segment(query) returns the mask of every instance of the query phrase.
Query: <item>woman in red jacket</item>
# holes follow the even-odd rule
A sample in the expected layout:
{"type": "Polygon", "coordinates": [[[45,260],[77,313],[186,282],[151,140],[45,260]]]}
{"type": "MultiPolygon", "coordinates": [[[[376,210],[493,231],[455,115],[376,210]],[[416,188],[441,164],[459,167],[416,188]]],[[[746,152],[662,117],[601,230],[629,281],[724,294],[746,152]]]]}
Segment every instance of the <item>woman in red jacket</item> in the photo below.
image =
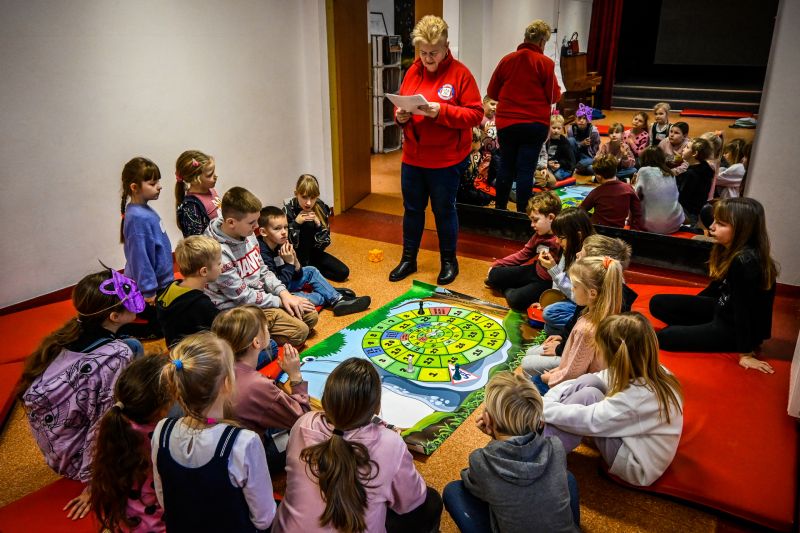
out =
{"type": "Polygon", "coordinates": [[[496,209],[506,209],[512,182],[516,182],[517,212],[525,212],[528,201],[532,194],[533,178],[541,148],[547,137],[550,122],[551,106],[560,99],[560,90],[555,77],[554,62],[542,53],[552,33],[548,24],[541,20],[534,20],[525,30],[524,41],[515,51],[507,55],[498,63],[487,89],[487,95],[498,102],[495,120],[501,157],[498,181],[496,188],[496,209]]]}
{"type": "Polygon", "coordinates": [[[473,76],[464,65],[451,56],[447,35],[447,24],[439,17],[428,15],[419,20],[412,33],[413,42],[419,53],[419,57],[406,72],[400,91],[401,95],[423,95],[429,104],[411,110],[395,109],[396,122],[402,126],[404,135],[401,180],[404,208],[403,233],[403,253],[400,263],[390,274],[389,281],[398,281],[417,271],[416,259],[425,223],[425,210],[430,197],[439,239],[441,269],[437,281],[442,285],[452,282],[458,274],[456,255],[458,224],[455,202],[460,178],[467,166],[472,140],[471,128],[480,124],[484,112],[479,90],[473,76]]]}

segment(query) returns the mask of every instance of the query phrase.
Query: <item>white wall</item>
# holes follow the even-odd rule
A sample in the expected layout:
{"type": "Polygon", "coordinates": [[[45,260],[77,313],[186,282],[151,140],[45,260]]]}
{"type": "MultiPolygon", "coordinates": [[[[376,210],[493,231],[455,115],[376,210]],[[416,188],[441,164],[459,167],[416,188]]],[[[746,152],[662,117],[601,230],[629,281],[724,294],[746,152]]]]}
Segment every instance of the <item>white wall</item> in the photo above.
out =
{"type": "Polygon", "coordinates": [[[0,223],[4,229],[0,238],[3,270],[0,297],[0,308],[76,283],[81,276],[98,268],[97,258],[116,268],[125,265],[118,237],[121,168],[128,159],[139,154],[153,159],[161,168],[164,191],[152,205],[163,218],[174,246],[180,236],[174,218],[174,161],[182,150],[195,147],[216,156],[220,193],[237,184],[249,188],[266,203],[276,203],[291,194],[296,176],[307,171],[320,177],[323,198],[332,201],[329,111],[324,1],[238,0],[189,0],[118,2],[99,0],[5,0],[0,25],[0,223]]]}
{"type": "Polygon", "coordinates": [[[585,51],[588,39],[592,2],[581,0],[531,0],[524,2],[512,0],[446,0],[444,5],[447,10],[449,1],[458,3],[460,8],[459,33],[459,59],[468,66],[475,77],[483,95],[496,65],[503,56],[515,50],[522,41],[525,28],[533,20],[542,19],[558,30],[558,34],[553,34],[544,52],[558,62],[561,41],[564,36],[568,37],[576,30],[579,34],[581,51],[585,51]]]}
{"type": "Polygon", "coordinates": [[[800,22],[800,2],[793,0],[781,0],[779,6],[759,116],[759,127],[754,146],[752,163],[749,169],[746,195],[757,199],[763,203],[767,214],[767,222],[774,256],[781,265],[780,283],[800,286],[800,249],[797,232],[800,227],[800,187],[798,183],[797,160],[798,146],[797,119],[800,108],[798,104],[797,89],[800,84],[800,62],[797,58],[797,53],[800,48],[800,33],[796,30],[800,22]]]}

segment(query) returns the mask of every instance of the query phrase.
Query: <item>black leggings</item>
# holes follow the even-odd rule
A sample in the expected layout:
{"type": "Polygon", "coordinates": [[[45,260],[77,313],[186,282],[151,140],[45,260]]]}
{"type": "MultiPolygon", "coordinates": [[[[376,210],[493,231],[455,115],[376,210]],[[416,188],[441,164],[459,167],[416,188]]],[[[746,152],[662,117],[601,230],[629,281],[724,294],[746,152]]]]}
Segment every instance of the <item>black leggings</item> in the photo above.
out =
{"type": "Polygon", "coordinates": [[[650,312],[656,318],[669,325],[657,334],[660,348],[668,351],[689,352],[737,352],[736,340],[737,336],[734,326],[715,314],[716,300],[710,297],[686,295],[668,294],[654,296],[650,302],[650,312]]]}
{"type": "Polygon", "coordinates": [[[425,501],[418,507],[405,514],[400,515],[388,508],[385,525],[387,533],[403,533],[411,531],[423,533],[439,531],[440,520],[443,509],[443,505],[442,498],[436,490],[427,486],[427,492],[425,501]]]}
{"type": "Polygon", "coordinates": [[[519,311],[525,311],[530,305],[539,301],[539,297],[544,291],[552,286],[552,282],[543,280],[537,275],[535,264],[519,266],[501,266],[492,268],[488,276],[487,282],[491,287],[502,290],[509,305],[512,309],[519,311]]]}
{"type": "Polygon", "coordinates": [[[324,277],[336,282],[342,282],[348,279],[349,273],[349,268],[341,261],[332,255],[315,247],[315,240],[316,226],[312,223],[305,223],[301,227],[299,238],[299,245],[297,251],[298,258],[301,264],[305,266],[313,266],[317,268],[324,277]]]}

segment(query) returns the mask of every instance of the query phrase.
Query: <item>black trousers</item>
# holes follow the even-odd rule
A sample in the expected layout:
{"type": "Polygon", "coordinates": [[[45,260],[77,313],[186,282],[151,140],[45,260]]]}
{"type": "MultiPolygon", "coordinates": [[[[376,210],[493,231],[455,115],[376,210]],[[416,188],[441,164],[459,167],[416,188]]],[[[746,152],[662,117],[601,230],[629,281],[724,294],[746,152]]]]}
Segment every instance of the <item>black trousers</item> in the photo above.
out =
{"type": "Polygon", "coordinates": [[[532,304],[538,302],[542,292],[552,287],[552,281],[545,281],[538,277],[535,264],[519,266],[501,266],[492,268],[488,276],[487,283],[492,287],[502,291],[510,307],[518,311],[525,311],[532,304]]]}
{"type": "Polygon", "coordinates": [[[716,314],[716,300],[710,297],[686,295],[655,295],[650,302],[650,311],[653,316],[669,325],[658,333],[660,348],[669,351],[696,352],[737,352],[735,327],[716,314]]]}
{"type": "Polygon", "coordinates": [[[344,282],[349,276],[349,268],[341,260],[326,252],[315,247],[315,241],[314,236],[316,232],[316,226],[312,223],[306,223],[301,226],[299,238],[299,245],[297,251],[298,259],[303,266],[315,266],[325,278],[337,282],[344,282]]]}
{"type": "Polygon", "coordinates": [[[427,486],[427,493],[425,501],[419,506],[413,510],[405,514],[400,515],[389,509],[387,511],[386,522],[385,522],[387,533],[399,533],[416,532],[423,533],[439,531],[439,527],[443,506],[442,498],[436,490],[427,486]]]}

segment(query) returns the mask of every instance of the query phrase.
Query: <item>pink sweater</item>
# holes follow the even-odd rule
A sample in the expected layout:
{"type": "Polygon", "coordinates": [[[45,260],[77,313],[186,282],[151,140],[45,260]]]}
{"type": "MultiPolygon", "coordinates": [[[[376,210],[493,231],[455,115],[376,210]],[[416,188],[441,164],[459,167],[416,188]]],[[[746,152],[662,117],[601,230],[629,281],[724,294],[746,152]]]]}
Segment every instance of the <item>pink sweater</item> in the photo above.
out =
{"type": "Polygon", "coordinates": [[[555,369],[549,372],[549,379],[548,384],[551,388],[563,381],[574,379],[584,374],[597,372],[605,368],[605,364],[597,353],[594,338],[596,328],[584,314],[577,321],[566,342],[559,366],[555,369]]]}
{"type": "MultiPolygon", "coordinates": [[[[368,532],[385,532],[387,507],[399,514],[405,514],[416,508],[424,502],[427,490],[425,482],[415,468],[412,457],[401,437],[396,433],[382,426],[370,423],[357,429],[346,431],[343,437],[346,441],[359,442],[367,448],[370,458],[377,465],[376,477],[368,483],[367,493],[368,503],[365,519],[368,532]]],[[[287,489],[272,526],[272,533],[291,532],[335,532],[332,526],[320,527],[319,520],[325,507],[316,478],[309,476],[306,463],[300,459],[300,453],[305,448],[331,439],[332,429],[322,412],[310,412],[302,416],[291,430],[287,451],[287,489]]]]}
{"type": "Polygon", "coordinates": [[[673,147],[668,138],[661,141],[658,146],[664,153],[666,158],[668,167],[672,169],[674,176],[680,174],[686,171],[689,165],[688,162],[682,160],[681,153],[688,142],[688,138],[684,140],[679,147],[673,147]],[[680,163],[676,165],[676,155],[680,163]]]}
{"type": "Polygon", "coordinates": [[[299,417],[310,410],[308,393],[307,389],[308,385],[305,381],[293,387],[291,396],[282,390],[271,380],[247,364],[240,362],[235,362],[236,385],[232,405],[236,417],[246,427],[259,434],[263,433],[267,428],[288,429],[292,427],[299,417]]]}
{"type": "Polygon", "coordinates": [[[644,129],[638,134],[634,136],[633,130],[626,130],[623,134],[623,140],[631,149],[636,156],[639,157],[645,148],[649,145],[650,139],[648,131],[644,129]]]}
{"type": "Polygon", "coordinates": [[[611,152],[610,147],[610,141],[601,145],[595,157],[599,157],[601,155],[613,155],[619,161],[618,166],[619,169],[626,169],[634,166],[635,162],[635,157],[630,147],[626,143],[622,142],[620,144],[619,151],[616,153],[611,152]]]}

